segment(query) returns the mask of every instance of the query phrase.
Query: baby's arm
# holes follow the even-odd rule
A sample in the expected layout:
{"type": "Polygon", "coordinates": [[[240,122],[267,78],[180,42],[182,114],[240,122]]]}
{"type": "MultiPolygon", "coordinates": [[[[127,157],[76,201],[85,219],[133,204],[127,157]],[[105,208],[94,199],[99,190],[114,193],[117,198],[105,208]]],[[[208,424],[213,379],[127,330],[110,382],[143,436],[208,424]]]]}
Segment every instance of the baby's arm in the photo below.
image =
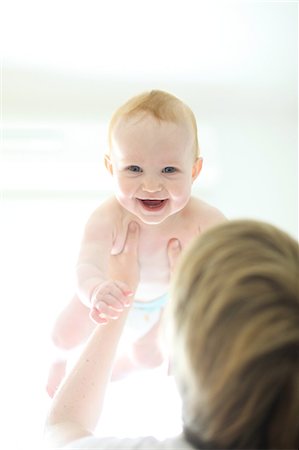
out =
{"type": "Polygon", "coordinates": [[[87,223],[85,228],[76,269],[78,292],[80,298],[83,303],[91,309],[90,316],[93,320],[99,323],[106,323],[109,319],[117,319],[123,308],[129,304],[127,296],[132,292],[126,284],[121,281],[109,278],[109,263],[113,239],[113,223],[106,211],[102,211],[99,208],[91,217],[87,223]]]}

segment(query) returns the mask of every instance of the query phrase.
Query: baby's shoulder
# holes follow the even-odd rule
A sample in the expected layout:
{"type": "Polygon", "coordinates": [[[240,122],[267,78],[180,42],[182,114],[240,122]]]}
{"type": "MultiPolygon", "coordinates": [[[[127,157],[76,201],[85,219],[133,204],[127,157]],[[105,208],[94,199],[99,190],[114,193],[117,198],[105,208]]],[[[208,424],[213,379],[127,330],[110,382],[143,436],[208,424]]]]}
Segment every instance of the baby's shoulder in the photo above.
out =
{"type": "Polygon", "coordinates": [[[89,218],[89,220],[97,220],[105,218],[109,219],[107,220],[114,219],[121,213],[121,208],[119,203],[115,197],[111,196],[99,204],[96,208],[91,214],[89,218]]]}
{"type": "Polygon", "coordinates": [[[118,223],[122,223],[123,221],[124,212],[116,198],[112,196],[104,201],[91,213],[86,222],[85,229],[90,231],[94,230],[100,232],[106,229],[113,230],[118,223]]]}
{"type": "Polygon", "coordinates": [[[192,215],[198,223],[200,230],[203,231],[206,229],[218,224],[222,222],[227,220],[224,214],[218,209],[215,206],[211,205],[197,197],[191,197],[190,202],[190,210],[192,215]]]}

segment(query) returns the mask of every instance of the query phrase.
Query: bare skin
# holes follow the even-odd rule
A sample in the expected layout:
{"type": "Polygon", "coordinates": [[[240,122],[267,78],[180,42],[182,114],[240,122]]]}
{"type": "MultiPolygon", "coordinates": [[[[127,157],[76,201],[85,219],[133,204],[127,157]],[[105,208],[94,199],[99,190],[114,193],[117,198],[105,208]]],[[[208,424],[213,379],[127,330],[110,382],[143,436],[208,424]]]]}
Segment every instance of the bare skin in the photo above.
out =
{"type": "MultiPolygon", "coordinates": [[[[115,196],[108,199],[94,211],[86,225],[81,245],[77,268],[78,291],[56,321],[53,332],[53,342],[59,348],[68,351],[83,342],[90,334],[97,323],[105,323],[118,318],[126,307],[127,295],[130,291],[130,286],[112,276],[109,271],[111,255],[121,254],[125,241],[129,223],[133,221],[139,225],[139,239],[138,258],[140,274],[139,282],[135,296],[138,301],[149,302],[165,294],[168,290],[170,278],[170,270],[167,249],[168,242],[174,238],[178,240],[183,250],[195,236],[226,219],[220,211],[197,198],[191,197],[191,187],[201,170],[203,160],[194,157],[191,132],[188,126],[167,122],[160,124],[155,119],[147,117],[136,123],[118,127],[115,132],[112,154],[106,156],[106,167],[115,180],[115,196]]],[[[159,343],[159,320],[152,328],[134,342],[129,350],[116,361],[112,378],[117,379],[138,368],[159,366],[163,360],[159,343]]],[[[54,362],[49,375],[48,391],[51,397],[61,382],[63,359],[54,362]]]]}

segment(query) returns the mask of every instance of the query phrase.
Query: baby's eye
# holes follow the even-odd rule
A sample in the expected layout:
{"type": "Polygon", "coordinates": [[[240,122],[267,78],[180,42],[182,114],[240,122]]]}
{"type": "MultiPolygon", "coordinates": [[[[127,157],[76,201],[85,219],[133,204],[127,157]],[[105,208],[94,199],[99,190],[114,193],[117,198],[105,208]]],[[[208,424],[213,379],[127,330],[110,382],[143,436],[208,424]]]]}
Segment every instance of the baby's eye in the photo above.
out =
{"type": "Polygon", "coordinates": [[[167,166],[169,167],[165,167],[162,171],[162,173],[167,173],[167,174],[176,172],[176,168],[175,167],[167,166]]]}
{"type": "Polygon", "coordinates": [[[127,170],[131,172],[138,173],[142,172],[142,170],[139,166],[135,165],[130,165],[132,166],[128,166],[127,169],[127,170]]]}

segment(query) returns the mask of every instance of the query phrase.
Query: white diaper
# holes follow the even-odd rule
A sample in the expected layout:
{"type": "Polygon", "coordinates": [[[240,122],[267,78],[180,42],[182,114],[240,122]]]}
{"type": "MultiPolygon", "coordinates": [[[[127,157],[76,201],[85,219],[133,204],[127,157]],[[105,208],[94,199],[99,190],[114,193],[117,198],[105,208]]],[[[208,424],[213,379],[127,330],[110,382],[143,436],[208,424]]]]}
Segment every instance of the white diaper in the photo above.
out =
{"type": "Polygon", "coordinates": [[[167,293],[162,296],[158,298],[148,302],[143,302],[135,300],[129,314],[126,325],[126,331],[125,333],[127,338],[132,341],[132,342],[146,334],[158,321],[160,317],[162,310],[166,304],[169,298],[168,293],[167,293]]]}

